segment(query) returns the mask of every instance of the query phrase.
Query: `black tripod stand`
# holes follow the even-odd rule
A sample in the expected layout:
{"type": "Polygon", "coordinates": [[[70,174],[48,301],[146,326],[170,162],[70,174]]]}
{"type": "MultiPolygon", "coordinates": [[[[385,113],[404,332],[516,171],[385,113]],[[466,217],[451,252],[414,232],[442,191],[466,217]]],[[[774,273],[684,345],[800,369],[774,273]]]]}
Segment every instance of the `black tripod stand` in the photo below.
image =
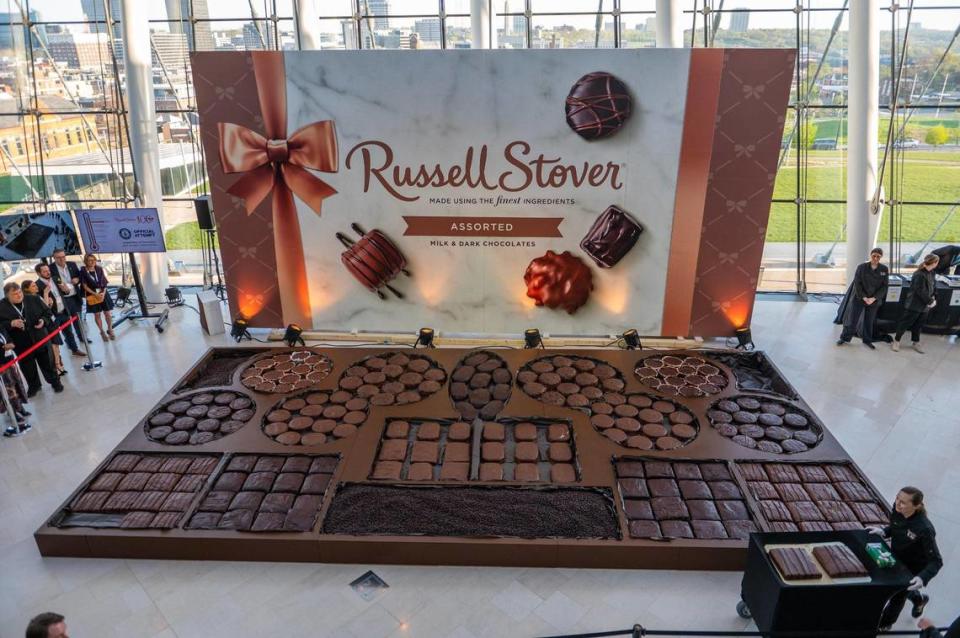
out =
{"type": "Polygon", "coordinates": [[[216,230],[212,229],[203,229],[201,239],[204,258],[204,283],[205,287],[209,286],[220,300],[226,301],[226,293],[222,275],[218,253],[216,249],[216,230]]]}
{"type": "Polygon", "coordinates": [[[147,305],[146,296],[137,264],[134,253],[128,253],[130,263],[131,273],[133,277],[139,304],[139,313],[134,310],[125,313],[112,324],[114,328],[118,326],[128,319],[157,319],[154,326],[159,333],[163,333],[163,325],[166,321],[168,317],[169,309],[165,309],[160,313],[150,313],[147,305]]]}

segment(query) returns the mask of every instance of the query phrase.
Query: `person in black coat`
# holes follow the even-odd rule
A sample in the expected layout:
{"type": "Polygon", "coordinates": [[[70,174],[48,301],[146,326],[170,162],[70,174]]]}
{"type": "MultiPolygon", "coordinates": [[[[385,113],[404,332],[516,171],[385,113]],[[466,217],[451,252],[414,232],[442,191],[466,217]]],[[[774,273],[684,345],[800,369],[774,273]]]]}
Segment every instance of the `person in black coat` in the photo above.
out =
{"type": "Polygon", "coordinates": [[[934,271],[934,275],[948,275],[952,266],[956,264],[957,268],[954,273],[960,275],[960,245],[946,245],[932,251],[932,254],[937,255],[940,259],[939,263],[934,271]]]}
{"type": "Polygon", "coordinates": [[[876,247],[871,251],[869,261],[859,265],[854,276],[853,289],[844,318],[843,330],[837,343],[838,347],[849,343],[859,327],[863,343],[871,349],[875,349],[872,340],[875,321],[880,307],[886,296],[889,278],[888,267],[880,263],[883,253],[882,248],[876,247]]]}
{"type": "Polygon", "coordinates": [[[49,343],[46,343],[26,356],[22,356],[30,347],[44,338],[55,324],[52,313],[39,297],[24,294],[18,283],[11,282],[4,285],[4,299],[0,301],[0,328],[6,330],[15,346],[15,352],[21,357],[19,364],[28,385],[27,397],[33,397],[41,388],[40,373],[49,385],[58,393],[63,391],[63,386],[55,369],[49,343]]]}
{"type": "Polygon", "coordinates": [[[921,490],[907,485],[898,492],[889,524],[884,527],[867,527],[869,532],[889,539],[890,547],[894,557],[914,575],[906,590],[894,595],[888,603],[880,622],[880,630],[887,630],[897,619],[908,597],[913,605],[912,616],[919,619],[930,597],[920,591],[942,569],[943,561],[935,538],[936,532],[926,513],[921,490]]]}
{"type": "Polygon", "coordinates": [[[929,311],[936,305],[935,294],[935,279],[932,271],[936,268],[939,262],[939,257],[934,254],[928,254],[912,276],[910,286],[907,291],[901,315],[898,321],[892,348],[896,353],[900,348],[900,340],[906,330],[910,329],[913,350],[921,354],[925,353],[920,344],[920,333],[929,311]]]}
{"type": "MultiPolygon", "coordinates": [[[[78,320],[69,328],[64,330],[63,334],[67,344],[74,356],[86,356],[86,352],[77,344],[85,341],[79,324],[83,303],[79,266],[75,263],[66,259],[66,253],[61,247],[53,252],[53,263],[50,267],[52,280],[56,284],[70,316],[77,316],[78,320]]],[[[87,343],[92,343],[92,340],[87,339],[87,343]]]]}

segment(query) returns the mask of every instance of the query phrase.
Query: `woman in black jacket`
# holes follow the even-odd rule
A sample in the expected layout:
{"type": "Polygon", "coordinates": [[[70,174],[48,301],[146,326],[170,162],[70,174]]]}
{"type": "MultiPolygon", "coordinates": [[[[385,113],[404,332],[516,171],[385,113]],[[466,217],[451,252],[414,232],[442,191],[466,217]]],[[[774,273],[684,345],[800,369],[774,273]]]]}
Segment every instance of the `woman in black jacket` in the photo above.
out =
{"type": "Polygon", "coordinates": [[[896,594],[890,599],[881,619],[880,628],[886,631],[897,619],[908,597],[913,605],[912,616],[919,619],[930,597],[920,592],[944,565],[935,539],[936,533],[932,523],[928,520],[923,500],[923,493],[917,488],[908,486],[901,489],[897,495],[889,524],[885,527],[867,527],[868,531],[889,539],[892,554],[914,575],[906,590],[896,594]]]}
{"type": "Polygon", "coordinates": [[[898,322],[895,336],[891,349],[896,352],[900,350],[900,340],[906,330],[910,329],[913,350],[921,354],[925,353],[919,345],[921,328],[925,322],[927,313],[936,305],[935,296],[935,281],[933,271],[939,263],[939,257],[931,253],[926,256],[911,278],[911,284],[907,291],[902,313],[898,322]]]}

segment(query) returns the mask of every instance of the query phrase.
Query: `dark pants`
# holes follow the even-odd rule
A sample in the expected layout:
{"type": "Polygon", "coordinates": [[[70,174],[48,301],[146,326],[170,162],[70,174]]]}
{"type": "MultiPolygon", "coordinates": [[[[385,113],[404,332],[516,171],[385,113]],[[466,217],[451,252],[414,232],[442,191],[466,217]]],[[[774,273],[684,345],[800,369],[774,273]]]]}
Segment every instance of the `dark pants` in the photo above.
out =
{"type": "Polygon", "coordinates": [[[859,326],[860,335],[864,343],[872,343],[875,320],[881,303],[879,299],[870,305],[865,304],[861,298],[851,297],[844,319],[844,324],[840,339],[846,342],[850,341],[852,337],[856,335],[859,326]],[[862,316],[862,326],[860,321],[862,316]]]}
{"type": "Polygon", "coordinates": [[[882,615],[879,625],[881,627],[893,625],[898,619],[908,597],[912,603],[916,604],[921,601],[921,592],[904,590],[894,595],[889,601],[882,615]]]}
{"type": "Polygon", "coordinates": [[[85,342],[81,334],[79,324],[80,317],[79,316],[82,309],[82,301],[75,295],[63,298],[66,309],[66,316],[63,322],[74,316],[78,316],[78,321],[71,325],[71,327],[64,330],[63,335],[70,350],[75,351],[79,349],[77,344],[85,342]]]}
{"type": "Polygon", "coordinates": [[[926,318],[926,309],[919,311],[918,310],[904,310],[898,321],[895,338],[898,342],[906,331],[910,329],[912,342],[917,344],[920,340],[920,333],[926,318]]]}
{"type": "Polygon", "coordinates": [[[59,377],[54,367],[52,353],[49,344],[45,345],[19,361],[20,368],[27,381],[29,391],[37,390],[41,388],[40,373],[47,383],[55,387],[60,385],[59,377]]]}

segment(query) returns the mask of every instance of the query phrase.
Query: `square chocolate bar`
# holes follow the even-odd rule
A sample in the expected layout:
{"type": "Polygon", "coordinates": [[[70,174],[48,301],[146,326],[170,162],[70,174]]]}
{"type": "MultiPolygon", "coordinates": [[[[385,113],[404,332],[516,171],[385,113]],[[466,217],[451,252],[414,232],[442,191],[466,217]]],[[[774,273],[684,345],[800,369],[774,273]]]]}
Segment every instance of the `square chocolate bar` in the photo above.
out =
{"type": "Polygon", "coordinates": [[[627,213],[615,205],[611,205],[597,218],[586,235],[581,241],[580,246],[601,268],[610,268],[617,264],[634,246],[643,230],[642,226],[627,213]]]}

